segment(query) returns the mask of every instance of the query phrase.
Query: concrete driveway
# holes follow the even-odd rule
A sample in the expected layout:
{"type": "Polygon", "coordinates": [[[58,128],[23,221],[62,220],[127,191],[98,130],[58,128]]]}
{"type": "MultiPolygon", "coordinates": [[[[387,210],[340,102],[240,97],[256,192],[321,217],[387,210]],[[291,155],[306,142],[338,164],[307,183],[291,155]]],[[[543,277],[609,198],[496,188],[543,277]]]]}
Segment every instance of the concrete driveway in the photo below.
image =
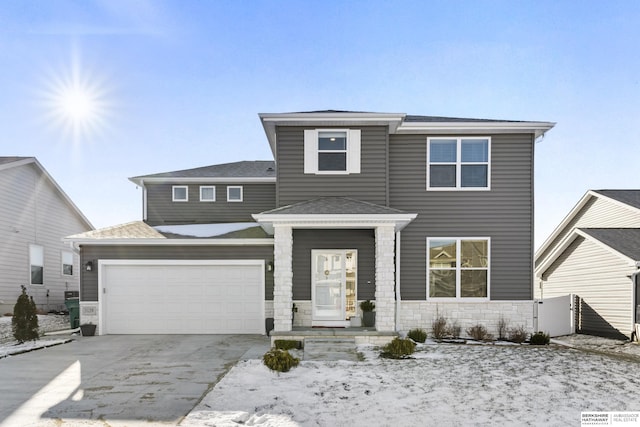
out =
{"type": "Polygon", "coordinates": [[[80,337],[74,342],[11,357],[0,360],[0,426],[97,425],[109,426],[164,425],[176,425],[235,362],[242,358],[260,357],[269,347],[269,337],[248,335],[144,335],[80,337]]]}

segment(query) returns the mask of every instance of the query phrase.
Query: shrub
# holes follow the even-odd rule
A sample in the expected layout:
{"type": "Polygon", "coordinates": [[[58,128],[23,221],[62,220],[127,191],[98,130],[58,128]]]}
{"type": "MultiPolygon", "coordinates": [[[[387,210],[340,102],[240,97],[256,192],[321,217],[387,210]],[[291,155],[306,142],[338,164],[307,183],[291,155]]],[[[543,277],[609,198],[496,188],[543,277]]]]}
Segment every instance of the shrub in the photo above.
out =
{"type": "Polygon", "coordinates": [[[394,359],[402,359],[407,358],[414,353],[416,344],[412,340],[408,339],[404,339],[396,337],[389,343],[383,347],[381,355],[384,357],[394,359]]]}
{"type": "Polygon", "coordinates": [[[501,316],[498,322],[497,328],[498,330],[498,339],[503,340],[505,340],[509,331],[508,326],[508,321],[502,316],[501,316]]]}
{"type": "Polygon", "coordinates": [[[493,335],[489,334],[487,330],[483,325],[478,324],[469,328],[468,328],[466,332],[470,336],[475,340],[481,341],[493,339],[493,335]]]}
{"type": "Polygon", "coordinates": [[[302,345],[301,341],[295,340],[291,340],[277,339],[279,340],[275,340],[274,344],[276,349],[286,350],[295,349],[301,349],[302,345]]]}
{"type": "Polygon", "coordinates": [[[525,326],[518,326],[518,327],[510,329],[509,332],[509,340],[518,343],[522,343],[526,341],[528,337],[528,333],[524,327],[525,326]]]}
{"type": "Polygon", "coordinates": [[[541,331],[539,331],[532,335],[530,339],[530,344],[533,345],[547,345],[550,343],[550,339],[549,335],[541,331]]]}
{"type": "Polygon", "coordinates": [[[360,303],[360,307],[363,312],[370,312],[374,310],[375,308],[375,303],[370,301],[371,300],[365,300],[367,301],[363,301],[360,303]]]}
{"type": "Polygon", "coordinates": [[[12,330],[14,338],[20,343],[27,341],[35,340],[39,339],[37,311],[33,297],[29,297],[26,293],[26,288],[21,285],[22,293],[18,298],[14,308],[12,320],[12,330]]]}
{"type": "Polygon", "coordinates": [[[427,337],[427,332],[420,328],[416,328],[418,329],[413,329],[408,332],[407,336],[416,342],[424,343],[427,337]]]}
{"type": "Polygon", "coordinates": [[[299,363],[299,359],[291,356],[287,350],[283,350],[275,348],[265,353],[263,357],[263,363],[270,369],[274,371],[281,372],[288,372],[291,368],[296,367],[299,363]]]}
{"type": "Polygon", "coordinates": [[[442,316],[438,316],[432,323],[432,333],[435,339],[444,339],[447,335],[447,320],[442,316]]]}
{"type": "Polygon", "coordinates": [[[461,328],[457,322],[454,322],[454,323],[446,327],[446,335],[456,339],[460,337],[461,333],[461,328]]]}

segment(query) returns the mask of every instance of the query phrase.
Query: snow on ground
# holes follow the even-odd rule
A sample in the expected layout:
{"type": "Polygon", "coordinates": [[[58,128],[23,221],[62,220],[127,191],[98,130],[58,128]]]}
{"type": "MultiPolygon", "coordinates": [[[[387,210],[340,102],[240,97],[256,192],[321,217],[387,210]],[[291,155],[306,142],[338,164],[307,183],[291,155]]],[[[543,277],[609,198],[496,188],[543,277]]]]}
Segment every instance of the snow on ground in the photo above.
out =
{"type": "Polygon", "coordinates": [[[379,358],[371,346],[358,349],[366,356],[363,362],[303,362],[289,373],[275,374],[257,360],[241,361],[223,378],[180,425],[189,427],[254,425],[267,426],[396,426],[432,425],[445,426],[470,425],[517,425],[550,426],[579,425],[581,411],[640,411],[640,360],[624,359],[558,346],[518,346],[433,344],[420,346],[413,360],[391,360],[379,358]]]}
{"type": "MultiPolygon", "coordinates": [[[[51,338],[42,337],[38,340],[34,342],[32,341],[21,344],[17,344],[13,337],[12,326],[12,317],[8,316],[4,316],[0,318],[0,359],[14,354],[18,354],[63,343],[70,341],[70,337],[66,336],[51,338]]],[[[70,329],[69,316],[65,315],[47,314],[49,315],[38,315],[39,330],[41,334],[55,331],[66,330],[70,329]]]]}

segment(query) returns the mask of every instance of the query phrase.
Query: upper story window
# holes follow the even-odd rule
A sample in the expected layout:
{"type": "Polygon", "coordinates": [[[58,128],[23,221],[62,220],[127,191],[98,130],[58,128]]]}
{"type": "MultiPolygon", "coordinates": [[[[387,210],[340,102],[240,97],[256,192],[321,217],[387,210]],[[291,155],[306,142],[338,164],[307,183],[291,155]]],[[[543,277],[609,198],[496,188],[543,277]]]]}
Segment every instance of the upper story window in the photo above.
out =
{"type": "Polygon", "coordinates": [[[44,256],[44,248],[39,245],[29,245],[30,265],[30,284],[35,285],[43,285],[44,256]]]}
{"type": "Polygon", "coordinates": [[[241,186],[228,186],[227,189],[227,201],[230,202],[242,202],[243,200],[243,187],[241,186]]]}
{"type": "Polygon", "coordinates": [[[427,138],[427,162],[428,166],[427,177],[427,188],[431,190],[486,190],[490,188],[490,151],[491,139],[487,137],[463,137],[457,138],[445,137],[427,138]]]}
{"type": "Polygon", "coordinates": [[[308,129],[304,131],[304,174],[347,174],[360,173],[360,149],[361,131],[358,129],[308,129]]]}
{"type": "Polygon", "coordinates": [[[200,186],[200,201],[203,202],[215,202],[216,200],[215,186],[200,186]]]}
{"type": "Polygon", "coordinates": [[[62,251],[61,254],[61,263],[62,275],[71,276],[73,275],[73,253],[68,251],[62,251]]]}
{"type": "Polygon", "coordinates": [[[472,299],[487,299],[489,294],[489,260],[490,242],[488,238],[427,238],[428,258],[428,269],[427,294],[429,298],[472,299]]]}
{"type": "Polygon", "coordinates": [[[188,200],[188,186],[172,186],[172,201],[175,202],[187,202],[188,200]]]}

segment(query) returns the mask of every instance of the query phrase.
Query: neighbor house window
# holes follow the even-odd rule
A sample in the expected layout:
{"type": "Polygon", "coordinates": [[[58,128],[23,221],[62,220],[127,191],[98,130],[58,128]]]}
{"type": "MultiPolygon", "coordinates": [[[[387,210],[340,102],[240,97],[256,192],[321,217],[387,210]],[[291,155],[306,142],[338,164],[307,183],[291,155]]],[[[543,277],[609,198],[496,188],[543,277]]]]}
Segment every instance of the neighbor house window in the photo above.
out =
{"type": "Polygon", "coordinates": [[[458,138],[445,137],[427,138],[427,161],[428,165],[427,178],[427,188],[434,190],[447,190],[458,189],[469,190],[490,188],[490,149],[491,139],[487,137],[462,137],[458,138]]]}
{"type": "Polygon", "coordinates": [[[345,174],[360,173],[360,147],[361,131],[358,129],[308,129],[304,131],[304,173],[309,174],[345,174]]]}
{"type": "Polygon", "coordinates": [[[44,247],[37,245],[29,245],[30,261],[30,283],[33,285],[42,285],[43,283],[44,252],[44,247]]]}
{"type": "Polygon", "coordinates": [[[215,190],[215,186],[200,186],[200,201],[203,202],[215,202],[216,198],[215,190]]]}
{"type": "Polygon", "coordinates": [[[187,202],[188,200],[188,186],[173,186],[172,189],[172,201],[177,202],[187,202]]]}
{"type": "Polygon", "coordinates": [[[243,187],[241,186],[228,186],[227,189],[227,201],[230,202],[242,202],[243,200],[243,187]]]}
{"type": "Polygon", "coordinates": [[[452,298],[456,299],[477,298],[488,299],[489,291],[489,260],[490,242],[488,238],[428,238],[427,243],[428,255],[428,298],[452,298]]]}
{"type": "Polygon", "coordinates": [[[73,253],[68,251],[62,251],[61,256],[62,269],[62,273],[63,275],[72,276],[73,274],[73,253]]]}

